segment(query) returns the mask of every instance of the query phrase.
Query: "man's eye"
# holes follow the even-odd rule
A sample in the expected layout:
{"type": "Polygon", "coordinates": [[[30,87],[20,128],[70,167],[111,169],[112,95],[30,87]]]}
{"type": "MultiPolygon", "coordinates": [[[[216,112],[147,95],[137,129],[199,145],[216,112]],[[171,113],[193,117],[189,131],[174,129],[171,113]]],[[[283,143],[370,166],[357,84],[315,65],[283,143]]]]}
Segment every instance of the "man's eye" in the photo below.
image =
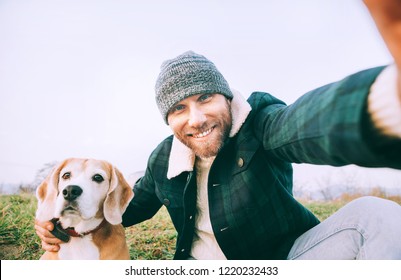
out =
{"type": "Polygon", "coordinates": [[[213,94],[204,94],[200,96],[199,99],[201,101],[205,101],[211,98],[213,94]]]}
{"type": "Polygon", "coordinates": [[[100,183],[104,181],[104,178],[99,174],[95,174],[92,178],[92,180],[98,183],[100,183]]]}
{"type": "Polygon", "coordinates": [[[177,112],[182,111],[185,107],[182,105],[178,105],[174,107],[173,108],[171,112],[177,112]]]}
{"type": "Polygon", "coordinates": [[[71,172],[67,172],[63,174],[62,177],[64,180],[70,179],[71,175],[71,172]]]}

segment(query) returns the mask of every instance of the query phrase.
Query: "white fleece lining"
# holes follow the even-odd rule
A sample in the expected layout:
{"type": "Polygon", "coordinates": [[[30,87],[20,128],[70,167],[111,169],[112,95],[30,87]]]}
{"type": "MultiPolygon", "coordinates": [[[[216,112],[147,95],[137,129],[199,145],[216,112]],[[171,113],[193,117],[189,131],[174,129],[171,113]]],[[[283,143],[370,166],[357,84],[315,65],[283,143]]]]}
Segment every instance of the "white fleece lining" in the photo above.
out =
{"type": "Polygon", "coordinates": [[[371,87],[370,93],[368,97],[368,110],[372,118],[374,124],[377,129],[385,135],[395,137],[401,138],[401,100],[398,94],[397,79],[398,72],[394,64],[384,69],[379,75],[371,87]]]}
{"type": "MultiPolygon", "coordinates": [[[[177,176],[185,171],[193,171],[195,160],[195,155],[192,150],[180,141],[174,136],[171,150],[169,160],[169,165],[167,174],[167,178],[170,179],[177,176]]],[[[238,132],[245,121],[251,110],[251,106],[242,95],[238,91],[231,89],[233,96],[231,103],[232,122],[232,127],[230,132],[229,137],[234,137],[238,132]]]]}

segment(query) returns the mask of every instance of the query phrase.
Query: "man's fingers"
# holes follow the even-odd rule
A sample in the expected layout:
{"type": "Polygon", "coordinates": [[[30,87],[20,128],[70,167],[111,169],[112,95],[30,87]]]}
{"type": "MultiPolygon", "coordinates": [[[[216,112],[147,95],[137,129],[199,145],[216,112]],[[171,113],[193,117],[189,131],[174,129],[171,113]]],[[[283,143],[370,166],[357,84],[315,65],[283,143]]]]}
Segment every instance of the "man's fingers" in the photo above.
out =
{"type": "Polygon", "coordinates": [[[46,242],[42,240],[42,249],[46,250],[44,251],[53,252],[58,252],[60,250],[60,246],[57,244],[52,244],[46,243],[46,242]]]}
{"type": "Polygon", "coordinates": [[[54,236],[50,231],[53,230],[54,226],[51,222],[43,222],[35,221],[35,225],[34,226],[37,234],[41,240],[42,248],[43,249],[50,252],[56,252],[60,250],[60,246],[58,245],[63,242],[62,241],[54,236]]]}
{"type": "Polygon", "coordinates": [[[51,231],[55,228],[54,227],[53,223],[49,221],[41,222],[35,219],[35,228],[42,228],[46,230],[51,231]]]}
{"type": "Polygon", "coordinates": [[[54,228],[48,229],[51,227],[45,228],[39,225],[35,224],[35,229],[38,236],[43,240],[43,238],[54,238],[54,234],[53,236],[50,231],[51,230],[54,228]]]}

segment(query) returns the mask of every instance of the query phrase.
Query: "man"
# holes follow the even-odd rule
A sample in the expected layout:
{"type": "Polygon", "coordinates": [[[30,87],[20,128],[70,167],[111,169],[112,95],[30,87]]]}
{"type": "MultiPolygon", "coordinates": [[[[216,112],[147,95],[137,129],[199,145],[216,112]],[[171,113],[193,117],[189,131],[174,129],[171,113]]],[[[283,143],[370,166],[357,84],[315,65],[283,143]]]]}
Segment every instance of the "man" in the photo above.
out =
{"type": "MultiPolygon", "coordinates": [[[[167,208],[178,234],[175,259],[401,259],[401,207],[393,202],[377,198],[368,197],[355,200],[321,223],[314,215],[295,200],[292,194],[292,162],[299,163],[326,164],[337,166],[352,164],[373,167],[389,167],[401,169],[401,88],[398,84],[401,64],[401,5],[399,1],[365,0],[395,60],[395,65],[370,69],[350,76],[341,81],[311,91],[289,106],[267,93],[255,92],[245,101],[238,92],[233,91],[213,63],[203,56],[190,51],[163,63],[156,85],[156,101],[164,121],[170,126],[174,134],[163,141],[151,154],[145,174],[134,187],[135,196],[123,216],[123,225],[129,226],[151,218],[164,204],[167,208]]],[[[45,250],[57,250],[59,241],[45,229],[52,225],[36,223],[36,228],[45,250]]]]}

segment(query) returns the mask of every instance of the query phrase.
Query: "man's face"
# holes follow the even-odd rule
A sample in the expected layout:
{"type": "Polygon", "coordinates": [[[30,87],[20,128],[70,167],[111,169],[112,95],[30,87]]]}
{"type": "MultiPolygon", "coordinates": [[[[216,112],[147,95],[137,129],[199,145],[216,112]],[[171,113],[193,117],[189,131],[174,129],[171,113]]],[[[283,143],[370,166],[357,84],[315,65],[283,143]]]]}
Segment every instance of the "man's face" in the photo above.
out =
{"type": "Polygon", "coordinates": [[[175,135],[180,141],[193,150],[197,156],[205,158],[218,155],[217,154],[228,137],[232,124],[232,119],[230,105],[230,101],[224,96],[220,94],[198,94],[186,98],[174,105],[168,114],[168,122],[175,135]]]}

